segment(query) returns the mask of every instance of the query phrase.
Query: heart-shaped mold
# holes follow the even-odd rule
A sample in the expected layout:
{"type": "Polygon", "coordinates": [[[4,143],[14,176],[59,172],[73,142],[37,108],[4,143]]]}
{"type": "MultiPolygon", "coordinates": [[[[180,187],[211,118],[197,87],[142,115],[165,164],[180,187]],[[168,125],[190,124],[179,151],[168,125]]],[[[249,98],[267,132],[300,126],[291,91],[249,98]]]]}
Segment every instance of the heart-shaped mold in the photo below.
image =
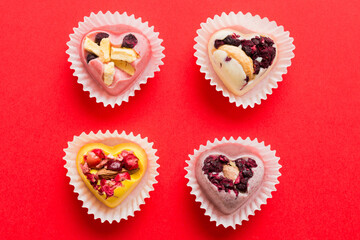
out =
{"type": "Polygon", "coordinates": [[[214,33],[211,37],[208,44],[208,52],[210,61],[217,75],[222,81],[229,91],[238,96],[242,96],[253,88],[269,72],[276,61],[277,53],[276,43],[268,36],[264,34],[250,33],[246,34],[233,29],[224,29],[214,33]]]}

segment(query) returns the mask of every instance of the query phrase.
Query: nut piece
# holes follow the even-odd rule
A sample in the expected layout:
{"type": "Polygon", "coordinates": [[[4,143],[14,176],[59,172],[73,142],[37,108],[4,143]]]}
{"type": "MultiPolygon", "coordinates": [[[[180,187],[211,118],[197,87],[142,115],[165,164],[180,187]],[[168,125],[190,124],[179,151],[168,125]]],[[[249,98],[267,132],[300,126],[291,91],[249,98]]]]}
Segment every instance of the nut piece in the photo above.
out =
{"type": "Polygon", "coordinates": [[[243,68],[244,71],[249,78],[250,80],[254,78],[254,73],[253,60],[248,56],[246,54],[241,48],[230,45],[223,45],[218,49],[225,51],[228,55],[229,57],[233,58],[239,62],[243,68]]]}
{"type": "Polygon", "coordinates": [[[99,57],[101,61],[105,63],[105,62],[109,62],[111,60],[110,55],[110,39],[108,38],[103,38],[100,43],[100,55],[99,57]]]}
{"type": "Polygon", "coordinates": [[[86,37],[84,44],[84,46],[85,50],[94,54],[98,56],[100,56],[100,51],[101,53],[100,46],[98,45],[94,42],[93,41],[86,37]]]}
{"type": "Polygon", "coordinates": [[[135,72],[135,68],[129,63],[125,61],[117,60],[113,60],[113,63],[114,61],[116,67],[117,67],[121,70],[130,75],[133,76],[135,72]]]}
{"type": "Polygon", "coordinates": [[[114,60],[120,60],[125,61],[131,63],[136,60],[136,59],[140,57],[136,52],[135,50],[127,48],[119,48],[111,47],[111,59],[114,60]]]}
{"type": "Polygon", "coordinates": [[[109,179],[111,179],[115,177],[118,173],[117,171],[108,170],[104,168],[100,170],[97,173],[100,178],[109,179]]]}
{"type": "Polygon", "coordinates": [[[224,165],[223,168],[223,172],[225,177],[232,180],[233,181],[235,181],[237,177],[238,176],[240,171],[239,170],[236,166],[235,163],[234,163],[230,161],[230,165],[224,165]]]}
{"type": "Polygon", "coordinates": [[[115,69],[114,62],[110,62],[106,64],[104,64],[104,83],[109,86],[110,85],[113,83],[115,73],[115,69]]]}

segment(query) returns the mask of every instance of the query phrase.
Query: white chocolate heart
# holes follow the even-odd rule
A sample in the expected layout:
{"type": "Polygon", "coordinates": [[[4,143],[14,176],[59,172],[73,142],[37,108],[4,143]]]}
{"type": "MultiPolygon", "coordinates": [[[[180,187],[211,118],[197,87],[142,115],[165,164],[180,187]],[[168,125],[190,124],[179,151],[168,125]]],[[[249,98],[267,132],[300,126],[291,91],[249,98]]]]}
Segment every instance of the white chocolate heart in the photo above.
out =
{"type": "MultiPolygon", "coordinates": [[[[215,72],[228,90],[237,96],[241,96],[251,90],[255,85],[259,83],[264,76],[269,72],[276,61],[278,53],[276,43],[272,46],[277,50],[274,58],[270,66],[266,68],[260,68],[259,74],[254,74],[253,68],[250,64],[252,61],[250,57],[246,58],[247,55],[241,49],[241,45],[237,47],[229,45],[223,45],[217,49],[215,47],[215,41],[223,39],[230,35],[236,34],[240,36],[240,39],[249,40],[257,36],[269,37],[263,34],[244,34],[238,31],[230,29],[223,29],[213,34],[208,43],[208,52],[209,58],[215,72]]],[[[261,61],[263,59],[259,58],[257,59],[261,61]]]]}

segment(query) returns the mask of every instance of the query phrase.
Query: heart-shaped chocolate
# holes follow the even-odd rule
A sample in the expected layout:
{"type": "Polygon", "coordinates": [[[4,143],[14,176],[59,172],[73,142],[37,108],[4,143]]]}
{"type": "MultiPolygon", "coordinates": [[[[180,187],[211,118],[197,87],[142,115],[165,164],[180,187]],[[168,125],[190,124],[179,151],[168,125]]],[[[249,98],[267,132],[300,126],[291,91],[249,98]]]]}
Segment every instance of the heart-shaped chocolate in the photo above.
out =
{"type": "Polygon", "coordinates": [[[96,82],[97,81],[110,95],[118,95],[130,86],[146,67],[150,58],[150,45],[148,40],[144,35],[134,28],[124,25],[117,26],[109,26],[96,30],[90,32],[84,35],[81,46],[80,52],[81,56],[81,60],[88,72],[96,82]]]}
{"type": "Polygon", "coordinates": [[[113,208],[117,206],[125,199],[141,180],[147,168],[147,156],[144,150],[138,145],[134,143],[122,143],[115,146],[108,146],[101,143],[90,143],[82,147],[77,154],[76,165],[78,172],[84,182],[91,192],[103,203],[107,206],[113,208]]]}
{"type": "Polygon", "coordinates": [[[244,204],[249,198],[259,187],[263,181],[264,173],[264,165],[260,157],[256,153],[256,151],[242,145],[233,143],[228,143],[224,144],[218,145],[204,152],[199,156],[196,162],[196,169],[195,173],[198,183],[209,200],[213,203],[216,208],[224,214],[231,214],[244,204]]]}
{"type": "Polygon", "coordinates": [[[277,48],[275,43],[270,37],[263,34],[258,34],[254,33],[246,34],[240,32],[232,29],[223,29],[213,34],[208,43],[208,52],[211,63],[216,73],[229,91],[238,96],[242,96],[253,88],[270,71],[276,60],[277,55],[277,48]]]}

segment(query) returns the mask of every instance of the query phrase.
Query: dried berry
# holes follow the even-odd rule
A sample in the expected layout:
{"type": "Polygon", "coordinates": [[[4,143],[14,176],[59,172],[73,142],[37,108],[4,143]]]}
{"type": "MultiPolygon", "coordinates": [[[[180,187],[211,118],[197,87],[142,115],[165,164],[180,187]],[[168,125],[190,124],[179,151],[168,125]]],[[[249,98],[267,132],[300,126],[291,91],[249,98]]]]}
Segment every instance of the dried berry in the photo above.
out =
{"type": "Polygon", "coordinates": [[[106,165],[106,167],[108,170],[117,171],[121,171],[123,166],[122,162],[121,162],[117,160],[109,160],[106,165]]]}
{"type": "Polygon", "coordinates": [[[92,60],[98,58],[98,56],[92,53],[88,53],[86,57],[86,62],[88,63],[92,60]]]}
{"type": "Polygon", "coordinates": [[[223,39],[224,44],[235,46],[237,47],[238,46],[241,44],[241,40],[233,37],[232,35],[229,35],[223,39]]]}
{"type": "Polygon", "coordinates": [[[253,175],[253,173],[251,169],[247,169],[243,171],[242,172],[242,173],[245,178],[248,177],[246,178],[251,178],[253,175]]]}
{"type": "Polygon", "coordinates": [[[227,164],[229,163],[229,159],[225,156],[223,155],[219,155],[217,159],[222,163],[227,164]]]}
{"type": "Polygon", "coordinates": [[[128,172],[125,172],[121,173],[117,174],[117,175],[114,180],[117,182],[120,182],[126,180],[130,180],[131,178],[130,174],[128,172]]]}
{"type": "Polygon", "coordinates": [[[101,41],[103,38],[108,38],[109,36],[110,35],[104,32],[99,32],[101,33],[97,33],[95,37],[95,44],[96,42],[99,46],[101,41]]]}
{"type": "Polygon", "coordinates": [[[129,34],[124,37],[123,42],[121,47],[130,48],[136,47],[135,46],[138,42],[137,38],[132,34],[129,34]]]}
{"type": "Polygon", "coordinates": [[[219,159],[215,156],[211,155],[212,156],[209,156],[205,159],[203,168],[202,169],[205,173],[206,174],[214,172],[221,172],[223,170],[223,166],[219,159]]]}
{"type": "Polygon", "coordinates": [[[133,170],[139,168],[138,163],[138,159],[132,152],[124,151],[121,154],[121,155],[123,158],[124,168],[128,170],[133,170]]]}
{"type": "Polygon", "coordinates": [[[222,40],[215,40],[214,45],[214,46],[217,50],[220,46],[224,45],[224,41],[222,40]]]}

